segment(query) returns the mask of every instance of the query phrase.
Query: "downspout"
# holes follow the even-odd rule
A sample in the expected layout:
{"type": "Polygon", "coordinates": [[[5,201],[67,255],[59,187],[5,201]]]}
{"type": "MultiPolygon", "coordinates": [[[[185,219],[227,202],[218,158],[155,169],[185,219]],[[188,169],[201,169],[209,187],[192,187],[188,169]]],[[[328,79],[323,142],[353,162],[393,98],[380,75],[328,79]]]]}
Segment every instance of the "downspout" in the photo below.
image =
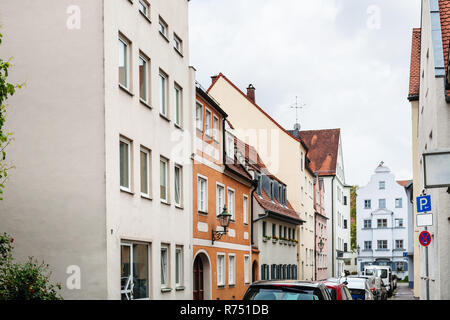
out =
{"type": "Polygon", "coordinates": [[[334,224],[334,181],[336,176],[333,176],[332,181],[331,189],[332,193],[331,192],[332,206],[332,213],[331,217],[332,221],[331,220],[332,240],[332,276],[336,275],[335,274],[335,246],[334,229],[335,225],[334,224]]]}
{"type": "Polygon", "coordinates": [[[315,217],[314,222],[314,260],[315,276],[314,280],[317,281],[317,252],[316,247],[317,249],[317,234],[316,225],[317,227],[316,219],[317,217],[315,211],[314,213],[315,217]]]}

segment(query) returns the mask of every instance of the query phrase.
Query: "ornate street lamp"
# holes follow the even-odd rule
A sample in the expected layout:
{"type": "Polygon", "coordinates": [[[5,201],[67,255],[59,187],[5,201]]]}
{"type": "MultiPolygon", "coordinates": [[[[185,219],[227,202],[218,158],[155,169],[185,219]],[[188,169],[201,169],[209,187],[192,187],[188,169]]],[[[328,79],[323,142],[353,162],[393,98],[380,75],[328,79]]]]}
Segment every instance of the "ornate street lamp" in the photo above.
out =
{"type": "Polygon", "coordinates": [[[227,227],[229,226],[231,215],[227,211],[226,205],[225,205],[221,214],[220,213],[217,217],[219,220],[220,226],[224,229],[220,231],[218,231],[212,230],[212,243],[213,245],[215,240],[220,240],[223,235],[226,235],[227,231],[227,227]]]}
{"type": "Polygon", "coordinates": [[[318,246],[321,253],[324,247],[324,243],[321,238],[320,241],[318,244],[318,246]]]}

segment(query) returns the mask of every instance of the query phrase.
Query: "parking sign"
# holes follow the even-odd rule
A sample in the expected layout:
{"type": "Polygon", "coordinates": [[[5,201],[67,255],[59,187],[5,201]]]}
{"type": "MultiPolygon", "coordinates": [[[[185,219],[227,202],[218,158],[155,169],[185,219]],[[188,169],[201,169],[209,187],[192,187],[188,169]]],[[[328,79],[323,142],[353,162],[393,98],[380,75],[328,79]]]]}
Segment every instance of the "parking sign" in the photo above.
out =
{"type": "Polygon", "coordinates": [[[431,196],[429,195],[425,195],[427,196],[421,196],[416,198],[417,208],[417,212],[419,213],[426,212],[430,212],[431,210],[431,196]]]}

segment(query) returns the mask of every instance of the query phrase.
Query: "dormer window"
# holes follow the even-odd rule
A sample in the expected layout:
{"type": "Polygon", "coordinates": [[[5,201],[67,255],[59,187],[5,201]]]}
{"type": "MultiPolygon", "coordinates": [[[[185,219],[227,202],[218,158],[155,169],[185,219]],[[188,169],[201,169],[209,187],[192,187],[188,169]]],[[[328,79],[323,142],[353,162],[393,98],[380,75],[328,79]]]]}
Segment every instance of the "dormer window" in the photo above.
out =
{"type": "Polygon", "coordinates": [[[274,187],[274,183],[271,179],[270,184],[270,197],[273,202],[275,190],[274,187]]]}
{"type": "Polygon", "coordinates": [[[234,159],[234,137],[232,135],[228,134],[227,137],[227,146],[226,153],[229,158],[234,159]]]}

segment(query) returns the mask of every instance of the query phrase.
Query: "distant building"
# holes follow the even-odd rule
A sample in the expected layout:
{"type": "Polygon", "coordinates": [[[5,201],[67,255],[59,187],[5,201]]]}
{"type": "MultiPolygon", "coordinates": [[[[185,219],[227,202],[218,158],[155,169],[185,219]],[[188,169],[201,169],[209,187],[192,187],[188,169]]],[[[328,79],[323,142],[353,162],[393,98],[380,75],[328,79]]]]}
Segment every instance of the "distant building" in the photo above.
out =
{"type": "Polygon", "coordinates": [[[359,252],[358,257],[358,272],[362,273],[365,265],[387,265],[392,267],[393,273],[402,279],[408,274],[408,270],[413,267],[412,256],[413,256],[410,233],[413,227],[410,214],[412,205],[406,191],[405,186],[411,184],[411,181],[396,181],[389,168],[382,163],[376,169],[369,182],[366,186],[358,188],[356,201],[357,219],[357,244],[359,252]]]}
{"type": "Polygon", "coordinates": [[[315,220],[315,227],[314,231],[315,241],[315,263],[314,261],[315,269],[315,280],[323,280],[327,279],[328,275],[328,264],[327,253],[328,233],[327,228],[329,219],[326,215],[324,204],[324,195],[325,191],[324,186],[324,180],[316,175],[314,182],[314,198],[315,220]]]}

